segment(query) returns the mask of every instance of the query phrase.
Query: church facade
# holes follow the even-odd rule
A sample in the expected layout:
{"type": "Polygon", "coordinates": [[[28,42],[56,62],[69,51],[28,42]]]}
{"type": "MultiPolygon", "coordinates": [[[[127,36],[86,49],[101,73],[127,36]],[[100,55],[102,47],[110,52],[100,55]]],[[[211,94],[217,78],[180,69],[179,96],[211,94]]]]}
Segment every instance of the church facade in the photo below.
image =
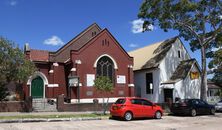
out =
{"type": "Polygon", "coordinates": [[[40,50],[30,49],[27,45],[25,48],[25,53],[26,57],[36,64],[37,70],[28,80],[23,88],[26,96],[31,96],[34,98],[48,98],[55,99],[62,94],[73,102],[92,102],[96,98],[100,100],[103,97],[109,97],[111,101],[115,101],[119,97],[134,96],[133,65],[133,60],[108,30],[109,29],[101,29],[98,25],[94,23],[79,34],[58,50],[54,52],[52,52],[45,50],[40,50]],[[112,93],[105,94],[105,95],[97,91],[94,86],[94,81],[97,76],[106,76],[110,78],[113,84],[114,89],[112,93]]]}

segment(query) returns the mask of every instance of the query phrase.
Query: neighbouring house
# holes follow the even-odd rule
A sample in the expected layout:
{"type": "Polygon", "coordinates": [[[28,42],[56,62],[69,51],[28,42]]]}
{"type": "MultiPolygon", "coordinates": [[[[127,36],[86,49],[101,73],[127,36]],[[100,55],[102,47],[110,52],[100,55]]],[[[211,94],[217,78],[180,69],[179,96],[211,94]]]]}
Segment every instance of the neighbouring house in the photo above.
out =
{"type": "Polygon", "coordinates": [[[215,103],[219,101],[221,97],[219,96],[220,94],[221,91],[222,93],[222,86],[219,85],[211,81],[208,81],[207,83],[208,89],[207,94],[209,103],[210,102],[214,102],[215,103]]]}
{"type": "Polygon", "coordinates": [[[132,68],[133,64],[133,60],[108,30],[109,29],[101,29],[97,24],[93,24],[82,32],[67,43],[58,50],[54,52],[43,50],[30,49],[28,45],[25,46],[25,53],[27,58],[34,62],[38,70],[35,74],[30,77],[28,81],[24,86],[25,96],[31,96],[34,98],[46,98],[56,99],[59,95],[63,95],[68,98],[73,102],[92,103],[95,98],[101,100],[103,96],[109,97],[111,102],[115,101],[119,97],[134,96],[134,91],[133,70],[132,68]],[[108,76],[111,80],[113,84],[114,89],[112,93],[104,95],[98,92],[93,85],[94,85],[94,81],[97,76],[108,76]]]}
{"type": "Polygon", "coordinates": [[[170,101],[175,101],[175,98],[182,98],[180,99],[189,98],[200,98],[200,86],[201,82],[200,73],[200,68],[196,60],[191,58],[183,44],[179,38],[175,37],[167,40],[146,46],[129,52],[130,56],[134,57],[134,64],[133,69],[134,73],[135,95],[151,100],[157,103],[162,103],[170,101]]]}

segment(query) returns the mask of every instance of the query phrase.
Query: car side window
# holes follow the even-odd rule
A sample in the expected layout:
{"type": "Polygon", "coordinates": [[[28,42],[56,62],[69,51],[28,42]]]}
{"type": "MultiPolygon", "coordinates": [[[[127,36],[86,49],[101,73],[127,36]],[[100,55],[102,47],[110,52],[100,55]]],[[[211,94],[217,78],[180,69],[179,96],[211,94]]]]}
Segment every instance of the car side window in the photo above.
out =
{"type": "Polygon", "coordinates": [[[198,105],[200,103],[196,100],[193,100],[192,103],[194,105],[198,105]]]}
{"type": "Polygon", "coordinates": [[[141,105],[142,105],[142,103],[140,99],[132,99],[131,102],[132,104],[141,105]]]}
{"type": "Polygon", "coordinates": [[[152,106],[152,103],[146,100],[142,100],[142,104],[146,106],[152,106]]]}
{"type": "Polygon", "coordinates": [[[200,105],[206,105],[206,103],[204,101],[200,100],[199,101],[200,105]]]}

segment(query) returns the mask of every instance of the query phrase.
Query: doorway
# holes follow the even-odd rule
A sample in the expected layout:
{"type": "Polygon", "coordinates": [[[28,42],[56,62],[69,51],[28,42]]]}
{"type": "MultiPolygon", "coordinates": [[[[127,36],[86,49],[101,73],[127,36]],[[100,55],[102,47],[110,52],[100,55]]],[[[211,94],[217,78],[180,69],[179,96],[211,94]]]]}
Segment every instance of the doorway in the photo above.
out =
{"type": "Polygon", "coordinates": [[[44,84],[43,79],[39,76],[36,77],[36,78],[32,80],[31,85],[31,96],[34,98],[43,98],[44,84]]]}
{"type": "Polygon", "coordinates": [[[173,89],[164,89],[164,102],[172,102],[173,100],[173,89]]]}

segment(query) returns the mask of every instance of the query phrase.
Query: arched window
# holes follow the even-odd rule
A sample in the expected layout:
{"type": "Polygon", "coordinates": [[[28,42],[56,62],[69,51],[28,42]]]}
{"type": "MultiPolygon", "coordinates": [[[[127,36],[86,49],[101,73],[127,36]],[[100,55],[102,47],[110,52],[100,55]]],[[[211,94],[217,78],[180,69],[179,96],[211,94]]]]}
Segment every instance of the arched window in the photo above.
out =
{"type": "Polygon", "coordinates": [[[114,70],[114,64],[112,60],[108,57],[106,56],[104,56],[100,58],[97,63],[97,69],[96,67],[97,72],[97,76],[105,76],[109,77],[112,82],[113,82],[114,70]]]}

